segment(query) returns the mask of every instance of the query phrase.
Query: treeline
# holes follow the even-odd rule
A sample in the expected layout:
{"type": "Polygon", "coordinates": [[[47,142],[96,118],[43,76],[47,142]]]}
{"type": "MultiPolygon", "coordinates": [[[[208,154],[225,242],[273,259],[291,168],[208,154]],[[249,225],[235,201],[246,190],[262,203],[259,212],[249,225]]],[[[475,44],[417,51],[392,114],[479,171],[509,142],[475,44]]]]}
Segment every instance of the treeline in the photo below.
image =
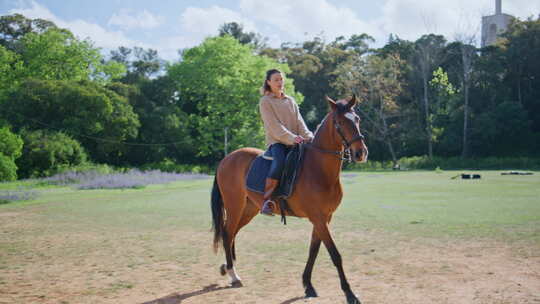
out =
{"type": "Polygon", "coordinates": [[[121,47],[106,56],[88,40],[82,40],[48,20],[28,19],[21,15],[0,16],[0,180],[50,175],[64,169],[92,162],[127,167],[171,167],[175,164],[213,166],[225,153],[244,146],[263,147],[263,132],[258,112],[259,89],[266,69],[279,68],[288,75],[286,91],[295,97],[310,129],[314,130],[327,111],[324,94],[337,98],[355,93],[363,101],[358,107],[373,159],[398,161],[401,157],[419,155],[468,158],[475,157],[539,156],[540,141],[540,20],[515,21],[495,46],[479,49],[466,40],[449,42],[442,36],[430,34],[411,42],[392,35],[384,47],[377,49],[369,48],[374,39],[364,33],[328,42],[319,37],[297,44],[285,43],[279,48],[270,48],[259,34],[245,32],[240,24],[232,23],[222,25],[217,36],[209,38],[194,48],[179,51],[179,60],[172,62],[161,60],[155,50],[121,47]]]}

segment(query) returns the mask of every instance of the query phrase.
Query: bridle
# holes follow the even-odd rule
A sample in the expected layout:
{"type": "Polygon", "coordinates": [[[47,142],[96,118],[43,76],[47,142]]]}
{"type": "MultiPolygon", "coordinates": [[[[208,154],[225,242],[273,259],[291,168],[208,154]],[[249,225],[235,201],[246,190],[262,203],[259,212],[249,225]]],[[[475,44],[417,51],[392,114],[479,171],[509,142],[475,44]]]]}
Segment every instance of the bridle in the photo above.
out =
{"type": "Polygon", "coordinates": [[[308,147],[320,152],[335,155],[342,160],[346,160],[347,161],[352,162],[351,151],[351,147],[353,143],[357,141],[363,140],[366,138],[360,133],[349,141],[345,136],[341,125],[337,119],[337,112],[333,112],[333,123],[335,128],[337,132],[340,136],[342,141],[342,145],[346,148],[342,151],[337,151],[327,150],[317,147],[310,143],[309,142],[308,147]]]}

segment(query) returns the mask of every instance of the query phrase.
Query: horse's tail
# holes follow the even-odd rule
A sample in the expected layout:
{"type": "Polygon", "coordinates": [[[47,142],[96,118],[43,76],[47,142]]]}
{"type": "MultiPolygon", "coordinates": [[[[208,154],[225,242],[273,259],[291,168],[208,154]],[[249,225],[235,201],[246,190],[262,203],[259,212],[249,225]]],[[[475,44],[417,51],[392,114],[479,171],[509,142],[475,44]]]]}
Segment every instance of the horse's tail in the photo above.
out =
{"type": "Polygon", "coordinates": [[[216,174],[211,195],[211,204],[212,218],[213,222],[212,225],[212,229],[214,232],[214,238],[213,243],[214,253],[218,251],[219,242],[223,240],[224,226],[224,214],[223,201],[219,187],[217,181],[217,171],[216,174]]]}

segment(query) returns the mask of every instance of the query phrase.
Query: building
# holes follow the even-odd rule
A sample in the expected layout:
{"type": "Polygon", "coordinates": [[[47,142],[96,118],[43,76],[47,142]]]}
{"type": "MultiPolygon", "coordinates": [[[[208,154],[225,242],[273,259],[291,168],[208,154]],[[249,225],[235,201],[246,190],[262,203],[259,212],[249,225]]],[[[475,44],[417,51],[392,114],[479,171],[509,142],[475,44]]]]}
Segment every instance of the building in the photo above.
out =
{"type": "Polygon", "coordinates": [[[482,17],[482,35],[481,46],[483,47],[491,45],[496,41],[498,35],[506,31],[511,21],[514,17],[510,15],[502,13],[502,0],[496,0],[496,6],[495,15],[485,16],[482,17]]]}

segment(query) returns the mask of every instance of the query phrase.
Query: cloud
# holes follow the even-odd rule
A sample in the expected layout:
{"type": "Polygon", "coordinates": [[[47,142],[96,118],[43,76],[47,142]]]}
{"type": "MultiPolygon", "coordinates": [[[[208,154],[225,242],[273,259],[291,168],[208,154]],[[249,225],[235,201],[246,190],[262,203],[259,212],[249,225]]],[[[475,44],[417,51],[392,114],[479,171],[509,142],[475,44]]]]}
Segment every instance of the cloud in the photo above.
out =
{"type": "MultiPolygon", "coordinates": [[[[470,35],[475,34],[478,40],[480,40],[481,30],[481,17],[487,15],[491,15],[495,13],[495,2],[491,0],[479,0],[475,1],[465,0],[443,1],[421,0],[386,0],[383,6],[382,15],[376,22],[385,33],[392,33],[396,34],[402,38],[410,40],[416,40],[424,34],[431,32],[444,35],[449,40],[453,40],[457,34],[465,34],[470,35]]],[[[524,19],[532,15],[537,15],[540,11],[540,1],[518,0],[513,0],[511,3],[503,2],[503,13],[507,13],[515,16],[524,19]]]]}
{"type": "Polygon", "coordinates": [[[235,11],[217,6],[212,6],[208,8],[187,7],[180,17],[181,28],[186,32],[191,34],[195,34],[199,36],[204,36],[217,35],[219,27],[226,23],[235,22],[242,24],[244,26],[244,30],[249,31],[256,31],[256,27],[254,23],[235,11]]]}
{"type": "Polygon", "coordinates": [[[68,29],[81,39],[89,38],[94,42],[96,46],[108,49],[114,49],[120,46],[128,46],[126,47],[138,46],[145,47],[144,44],[130,39],[121,31],[109,31],[97,24],[87,22],[81,19],[71,20],[65,20],[60,18],[55,15],[47,8],[34,1],[22,2],[20,4],[26,6],[22,8],[11,9],[8,13],[13,14],[18,13],[32,19],[40,18],[52,21],[59,27],[68,29]]]}
{"type": "Polygon", "coordinates": [[[311,36],[322,34],[326,39],[331,40],[339,36],[343,36],[348,37],[355,34],[367,33],[374,36],[379,36],[381,32],[377,25],[360,19],[352,9],[345,7],[339,7],[326,0],[301,0],[297,1],[283,0],[278,0],[261,2],[256,0],[240,0],[240,8],[243,13],[255,19],[266,23],[269,32],[263,34],[270,35],[277,30],[285,35],[289,39],[296,41],[302,41],[311,36]]]}
{"type": "Polygon", "coordinates": [[[114,13],[108,21],[108,25],[114,25],[126,30],[142,28],[140,29],[149,29],[158,27],[164,23],[164,19],[162,16],[158,16],[154,15],[145,9],[141,12],[136,13],[132,10],[128,9],[123,9],[118,13],[114,13]]]}

